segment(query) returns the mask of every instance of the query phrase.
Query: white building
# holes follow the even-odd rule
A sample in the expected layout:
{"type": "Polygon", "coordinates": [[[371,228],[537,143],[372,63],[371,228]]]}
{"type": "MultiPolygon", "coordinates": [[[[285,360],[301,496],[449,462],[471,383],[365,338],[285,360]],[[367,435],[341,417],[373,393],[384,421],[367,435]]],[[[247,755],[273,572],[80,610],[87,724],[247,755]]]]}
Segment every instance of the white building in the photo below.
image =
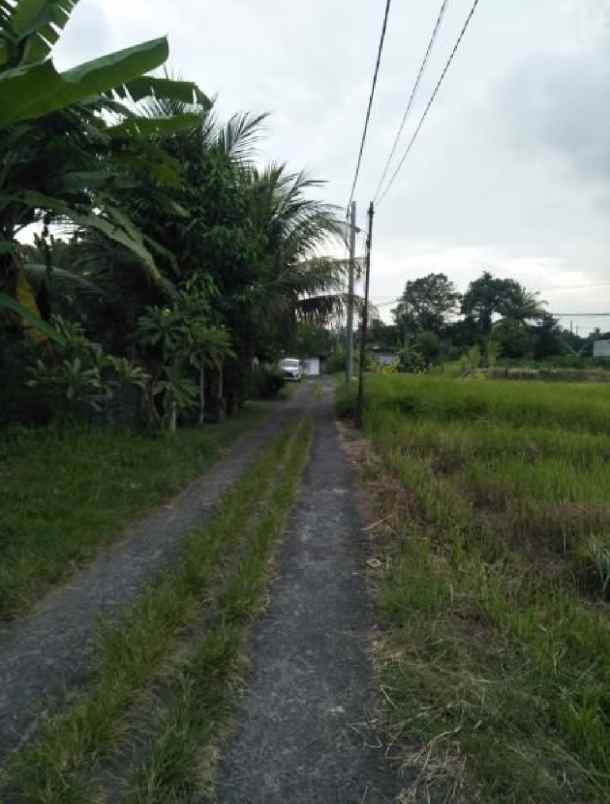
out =
{"type": "Polygon", "coordinates": [[[593,358],[610,358],[610,340],[595,340],[593,346],[593,358]]]}
{"type": "Polygon", "coordinates": [[[303,368],[303,372],[304,376],[319,376],[321,372],[320,361],[320,357],[312,357],[308,358],[303,358],[301,361],[303,368]]]}

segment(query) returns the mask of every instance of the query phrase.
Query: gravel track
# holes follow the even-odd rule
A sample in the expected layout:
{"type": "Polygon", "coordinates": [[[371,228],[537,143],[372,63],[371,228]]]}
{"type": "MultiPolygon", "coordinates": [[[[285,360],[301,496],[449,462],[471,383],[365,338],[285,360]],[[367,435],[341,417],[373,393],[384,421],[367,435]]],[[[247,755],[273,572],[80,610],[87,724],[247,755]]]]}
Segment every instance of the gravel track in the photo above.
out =
{"type": "Polygon", "coordinates": [[[269,610],[254,628],[248,650],[252,668],[246,691],[237,711],[235,735],[229,739],[218,772],[217,799],[221,804],[383,804],[394,801],[399,792],[397,775],[385,765],[385,746],[378,730],[377,701],[367,646],[373,622],[363,572],[366,555],[362,525],[356,505],[356,489],[349,462],[342,450],[335,421],[332,387],[324,383],[322,399],[309,405],[315,426],[311,457],[278,559],[278,574],[271,586],[269,610]]]}
{"type": "Polygon", "coordinates": [[[143,588],[176,560],[182,540],[192,529],[208,520],[224,494],[242,475],[255,459],[268,440],[281,431],[286,423],[311,404],[311,386],[303,385],[288,402],[273,403],[273,412],[257,430],[246,435],[228,454],[192,483],[174,500],[127,529],[121,541],[105,551],[90,565],[72,578],[68,583],[46,595],[30,615],[0,627],[0,763],[33,735],[45,713],[59,708],[69,692],[86,683],[91,667],[92,652],[100,618],[111,622],[119,619],[122,611],[137,598],[143,588]]]}

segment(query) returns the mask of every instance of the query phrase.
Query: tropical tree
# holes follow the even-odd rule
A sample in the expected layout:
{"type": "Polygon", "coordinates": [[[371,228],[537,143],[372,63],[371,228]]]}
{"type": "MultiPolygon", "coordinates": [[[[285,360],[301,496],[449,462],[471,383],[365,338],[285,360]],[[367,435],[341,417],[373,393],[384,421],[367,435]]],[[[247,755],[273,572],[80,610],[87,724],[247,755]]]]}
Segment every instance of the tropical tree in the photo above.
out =
{"type": "MultiPolygon", "coordinates": [[[[135,121],[129,104],[154,93],[209,105],[209,101],[190,82],[178,82],[143,75],[164,63],[168,56],[167,40],[159,39],[108,55],[59,74],[49,56],[76,3],[72,0],[0,0],[0,304],[37,321],[39,309],[26,277],[16,235],[23,228],[35,222],[70,221],[95,229],[131,250],[155,281],[161,279],[149,244],[124,213],[113,205],[110,190],[118,182],[132,180],[151,154],[128,147],[131,140],[145,133],[159,136],[184,125],[193,126],[193,115],[184,115],[171,121],[135,121]]],[[[158,161],[149,160],[149,170],[159,170],[158,161]]]]}
{"type": "Polygon", "coordinates": [[[427,331],[440,335],[447,323],[450,316],[458,309],[461,298],[454,285],[444,273],[432,273],[426,276],[407,281],[405,289],[397,307],[392,312],[395,322],[402,334],[403,340],[407,340],[414,337],[420,332],[427,331]]]}
{"type": "Polygon", "coordinates": [[[529,291],[523,286],[513,280],[509,280],[511,283],[510,289],[501,300],[498,305],[498,311],[503,318],[514,322],[518,322],[524,324],[530,321],[543,319],[546,314],[544,308],[545,302],[538,299],[538,293],[529,291]]]}
{"type": "Polygon", "coordinates": [[[529,321],[539,319],[544,313],[543,302],[536,299],[537,294],[530,292],[516,281],[512,279],[495,277],[488,271],[484,271],[482,275],[470,284],[462,302],[462,312],[466,317],[475,321],[482,336],[486,339],[491,333],[494,315],[522,325],[529,321]]]}

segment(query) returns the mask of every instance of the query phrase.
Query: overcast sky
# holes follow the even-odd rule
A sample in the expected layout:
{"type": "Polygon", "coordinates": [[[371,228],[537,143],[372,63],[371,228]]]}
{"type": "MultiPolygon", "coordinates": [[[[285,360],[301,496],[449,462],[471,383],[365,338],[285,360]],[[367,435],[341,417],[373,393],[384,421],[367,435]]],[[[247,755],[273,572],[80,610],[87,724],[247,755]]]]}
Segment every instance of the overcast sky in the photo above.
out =
{"type": "MultiPolygon", "coordinates": [[[[550,311],[610,313],[610,0],[483,0],[412,153],[376,216],[372,287],[373,300],[381,304],[401,294],[405,281],[433,271],[444,271],[462,291],[485,267],[498,275],[514,277],[548,301],[550,311]]],[[[166,33],[170,39],[172,70],[197,82],[208,95],[218,95],[217,108],[221,118],[242,110],[269,111],[268,137],[261,145],[261,158],[282,161],[326,180],[325,200],[344,206],[349,195],[386,0],[214,0],[81,0],[54,57],[61,68],[166,33]]],[[[361,225],[374,193],[440,6],[440,0],[394,0],[357,197],[361,225]]],[[[452,0],[403,142],[408,139],[471,6],[472,0],[452,0]]],[[[582,334],[597,325],[610,330],[610,319],[573,319],[582,334]]]]}

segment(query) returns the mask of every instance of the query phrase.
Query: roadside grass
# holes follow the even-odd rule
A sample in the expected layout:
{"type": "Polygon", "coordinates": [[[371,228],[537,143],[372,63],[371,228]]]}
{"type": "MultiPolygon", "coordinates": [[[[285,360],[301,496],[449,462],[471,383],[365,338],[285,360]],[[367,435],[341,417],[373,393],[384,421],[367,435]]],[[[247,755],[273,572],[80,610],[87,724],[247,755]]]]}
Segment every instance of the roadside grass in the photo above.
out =
{"type": "MultiPolygon", "coordinates": [[[[403,794],[403,801],[540,803],[610,801],[610,609],[606,600],[610,575],[610,466],[610,390],[599,386],[566,386],[501,382],[501,390],[491,381],[395,377],[368,380],[364,431],[376,449],[361,445],[363,477],[376,507],[375,547],[383,564],[377,579],[380,620],[385,629],[377,653],[386,698],[388,726],[399,762],[416,774],[417,782],[403,794]]],[[[343,392],[338,401],[339,412],[346,412],[354,402],[343,392]]]]}
{"type": "MultiPolygon", "coordinates": [[[[162,676],[164,686],[174,681],[179,691],[175,701],[181,712],[189,701],[198,711],[189,708],[192,729],[197,730],[199,747],[206,728],[209,738],[230,692],[224,686],[234,668],[246,623],[257,609],[264,583],[271,542],[279,536],[307,456],[310,438],[308,425],[302,425],[275,440],[226,498],[220,510],[208,526],[194,531],[187,540],[180,564],[151,586],[127,613],[119,626],[101,629],[93,678],[87,690],[65,711],[49,718],[32,744],[15,753],[0,777],[6,804],[83,804],[104,800],[103,791],[92,793],[92,774],[122,746],[134,730],[141,736],[141,724],[131,722],[138,705],[149,711],[151,684],[162,676]],[[193,656],[189,656],[189,646],[196,623],[203,624],[203,637],[193,656]]],[[[184,776],[188,766],[181,762],[180,751],[192,750],[196,743],[180,730],[183,746],[169,739],[162,743],[161,759],[155,759],[155,780],[167,787],[169,778],[184,776]],[[165,775],[158,771],[162,763],[165,775]]]]}
{"type": "Polygon", "coordinates": [[[0,432],[0,619],[26,611],[50,586],[63,580],[96,555],[99,549],[117,538],[126,524],[174,495],[196,476],[204,472],[221,457],[221,451],[262,420],[266,407],[258,404],[248,406],[241,415],[222,424],[181,430],[173,437],[160,434],[156,436],[106,429],[80,429],[60,435],[52,431],[17,429],[0,432]]]}
{"type": "Polygon", "coordinates": [[[214,757],[210,750],[229,724],[234,698],[234,687],[242,665],[242,648],[247,625],[263,606],[271,551],[285,524],[309,453],[311,431],[309,425],[298,437],[294,450],[288,456],[277,484],[270,497],[269,506],[255,524],[247,553],[243,558],[239,569],[223,590],[218,600],[215,617],[194,656],[173,680],[169,701],[150,733],[151,749],[140,766],[135,768],[129,783],[125,804],[165,804],[169,802],[191,802],[196,794],[203,798],[213,798],[214,757]]]}

